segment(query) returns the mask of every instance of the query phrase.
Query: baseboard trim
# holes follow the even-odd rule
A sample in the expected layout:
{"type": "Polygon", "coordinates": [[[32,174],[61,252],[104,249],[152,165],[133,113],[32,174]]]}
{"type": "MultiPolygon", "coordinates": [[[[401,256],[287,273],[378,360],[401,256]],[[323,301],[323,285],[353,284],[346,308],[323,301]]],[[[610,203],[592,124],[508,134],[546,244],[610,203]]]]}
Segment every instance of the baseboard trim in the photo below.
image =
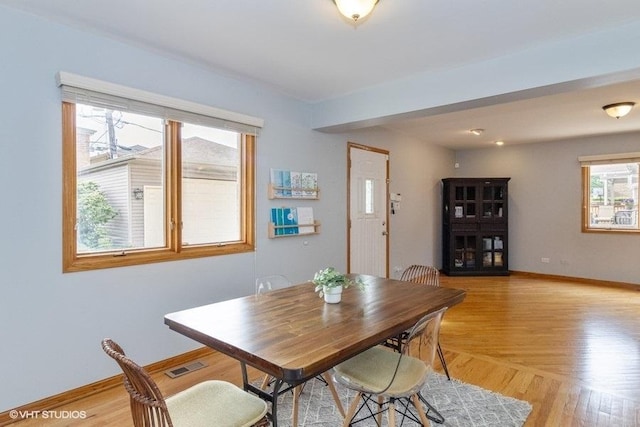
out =
{"type": "MultiPolygon", "coordinates": [[[[10,411],[31,412],[51,410],[97,393],[102,392],[111,388],[122,386],[122,374],[120,374],[83,386],[18,407],[11,410],[0,413],[0,426],[5,426],[17,421],[11,418],[10,411]]],[[[172,367],[193,361],[195,359],[209,355],[215,350],[206,347],[202,347],[173,357],[156,362],[146,366],[145,369],[151,374],[162,372],[172,367]]]]}
{"type": "Polygon", "coordinates": [[[610,281],[576,277],[557,275],[553,275],[538,273],[519,271],[515,271],[511,270],[510,273],[513,275],[524,276],[534,278],[538,278],[547,280],[568,281],[592,285],[613,287],[629,289],[640,291],[640,284],[636,284],[623,282],[610,281]]]}

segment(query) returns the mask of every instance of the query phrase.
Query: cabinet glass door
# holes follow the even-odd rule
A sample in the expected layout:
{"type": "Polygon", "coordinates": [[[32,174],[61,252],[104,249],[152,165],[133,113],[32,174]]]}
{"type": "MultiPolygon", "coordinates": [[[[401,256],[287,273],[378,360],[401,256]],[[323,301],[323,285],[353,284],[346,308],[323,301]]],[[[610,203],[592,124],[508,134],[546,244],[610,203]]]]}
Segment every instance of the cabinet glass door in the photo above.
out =
{"type": "Polygon", "coordinates": [[[482,237],[482,265],[484,268],[499,267],[503,267],[505,262],[504,257],[504,236],[497,234],[484,234],[482,237]]]}
{"type": "Polygon", "coordinates": [[[455,197],[454,202],[454,209],[453,214],[455,219],[470,218],[476,219],[476,186],[456,185],[454,188],[454,193],[455,197]]]}
{"type": "Polygon", "coordinates": [[[504,213],[504,185],[485,185],[482,190],[482,219],[498,218],[502,218],[504,213]]]}
{"type": "Polygon", "coordinates": [[[477,237],[474,235],[456,235],[454,238],[454,268],[461,268],[472,269],[476,268],[476,259],[477,237]]]}

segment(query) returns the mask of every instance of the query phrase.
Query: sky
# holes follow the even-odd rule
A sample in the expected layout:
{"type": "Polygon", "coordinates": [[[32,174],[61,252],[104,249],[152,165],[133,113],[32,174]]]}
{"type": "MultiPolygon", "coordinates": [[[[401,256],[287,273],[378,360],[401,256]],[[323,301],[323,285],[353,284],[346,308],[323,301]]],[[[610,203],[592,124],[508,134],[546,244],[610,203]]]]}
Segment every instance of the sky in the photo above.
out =
{"type": "MultiPolygon", "coordinates": [[[[128,112],[113,111],[113,119],[118,145],[128,147],[139,145],[149,148],[163,144],[163,120],[156,117],[147,116],[128,112]]],[[[95,107],[81,104],[77,104],[77,126],[95,130],[95,132],[91,137],[91,141],[97,141],[104,142],[104,146],[95,144],[95,148],[108,148],[108,134],[104,108],[95,107]]],[[[186,139],[195,136],[224,145],[237,148],[239,138],[236,132],[189,124],[184,124],[182,131],[182,137],[186,139]]]]}

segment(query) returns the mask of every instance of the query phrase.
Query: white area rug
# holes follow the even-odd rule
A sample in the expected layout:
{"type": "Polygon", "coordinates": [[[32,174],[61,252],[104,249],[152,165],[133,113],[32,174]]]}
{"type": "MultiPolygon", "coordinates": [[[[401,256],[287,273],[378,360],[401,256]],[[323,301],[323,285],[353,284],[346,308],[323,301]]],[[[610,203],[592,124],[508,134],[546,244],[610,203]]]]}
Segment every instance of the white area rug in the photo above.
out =
{"type": "MultiPolygon", "coordinates": [[[[529,403],[495,393],[473,385],[463,383],[454,379],[450,381],[443,375],[433,372],[421,393],[445,418],[444,425],[431,422],[431,426],[491,427],[522,427],[533,407],[529,403]]],[[[337,427],[342,425],[342,418],[336,408],[332,397],[326,385],[315,378],[307,383],[300,398],[299,417],[299,426],[310,427],[337,427]]],[[[282,395],[279,400],[278,412],[279,426],[290,427],[291,423],[292,396],[290,392],[282,395]]],[[[337,385],[337,389],[346,412],[355,393],[337,385]]],[[[374,420],[367,420],[354,425],[358,427],[368,427],[377,425],[374,420]]],[[[415,422],[405,418],[403,426],[417,426],[415,422]]],[[[387,425],[386,415],[383,415],[383,425],[387,425]]],[[[400,423],[401,416],[397,416],[397,422],[400,423]]]]}

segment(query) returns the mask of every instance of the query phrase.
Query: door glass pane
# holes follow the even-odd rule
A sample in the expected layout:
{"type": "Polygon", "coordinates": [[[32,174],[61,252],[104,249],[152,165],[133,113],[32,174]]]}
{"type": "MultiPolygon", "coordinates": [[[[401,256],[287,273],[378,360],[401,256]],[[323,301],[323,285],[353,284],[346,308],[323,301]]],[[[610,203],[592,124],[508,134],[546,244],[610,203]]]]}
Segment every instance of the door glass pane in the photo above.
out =
{"type": "Polygon", "coordinates": [[[182,130],[182,216],[183,220],[182,237],[183,245],[194,245],[236,241],[241,240],[241,211],[240,202],[241,180],[241,152],[240,148],[241,134],[237,132],[190,124],[184,124],[182,130]]]}
{"type": "Polygon", "coordinates": [[[76,104],[77,235],[77,253],[85,253],[165,246],[164,193],[164,127],[162,119],[115,110],[76,104]]]}
{"type": "Polygon", "coordinates": [[[376,182],[372,179],[365,179],[365,214],[374,214],[375,210],[374,197],[375,192],[375,188],[374,184],[376,182]]]}

